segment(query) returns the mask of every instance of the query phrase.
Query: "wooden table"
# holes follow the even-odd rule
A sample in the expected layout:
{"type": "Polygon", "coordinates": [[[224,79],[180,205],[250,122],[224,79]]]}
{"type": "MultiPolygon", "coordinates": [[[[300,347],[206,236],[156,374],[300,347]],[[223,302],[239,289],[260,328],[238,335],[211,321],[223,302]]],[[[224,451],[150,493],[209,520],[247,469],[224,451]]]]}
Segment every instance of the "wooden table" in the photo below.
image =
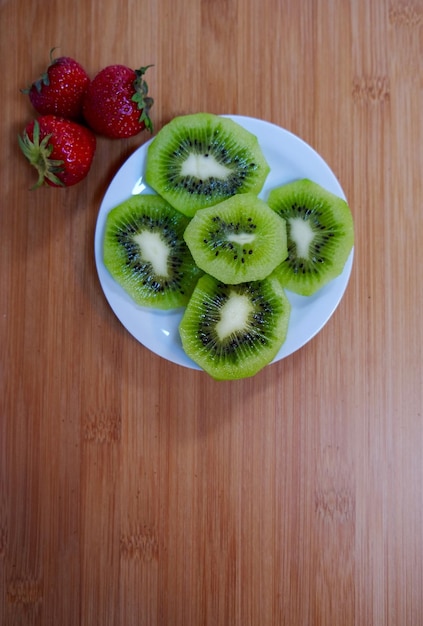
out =
{"type": "Polygon", "coordinates": [[[0,6],[2,82],[0,321],[1,335],[0,623],[4,625],[223,626],[420,626],[423,622],[422,242],[423,238],[423,1],[289,0],[86,2],[4,0],[0,6]],[[45,68],[53,45],[63,54],[77,58],[92,76],[105,65],[121,62],[134,68],[152,63],[148,83],[155,102],[152,113],[156,131],[177,114],[204,111],[239,114],[268,120],[300,136],[323,156],[340,181],[354,213],[356,240],[353,272],[343,300],[323,330],[301,349],[250,379],[224,383],[160,358],[132,338],[109,308],[96,275],[93,241],[100,202],[115,172],[148,135],[114,141],[99,137],[95,162],[87,179],[73,188],[29,190],[35,175],[17,148],[16,135],[35,114],[21,90],[45,68]]]}

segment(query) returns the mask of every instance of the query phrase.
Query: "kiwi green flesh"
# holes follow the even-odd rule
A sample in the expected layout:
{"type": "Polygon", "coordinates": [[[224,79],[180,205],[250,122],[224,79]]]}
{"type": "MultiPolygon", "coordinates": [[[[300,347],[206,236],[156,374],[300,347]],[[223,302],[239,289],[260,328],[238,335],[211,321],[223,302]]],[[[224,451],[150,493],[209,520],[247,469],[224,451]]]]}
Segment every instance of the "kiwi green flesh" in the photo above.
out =
{"type": "Polygon", "coordinates": [[[287,229],[288,251],[287,258],[274,270],[285,288],[298,294],[307,296],[311,295],[342,273],[354,243],[354,232],[352,215],[348,204],[342,199],[323,188],[316,183],[307,179],[300,179],[271,190],[267,202],[271,208],[286,220],[287,229]]]}
{"type": "Polygon", "coordinates": [[[251,192],[257,195],[261,190],[270,168],[260,148],[257,137],[229,118],[207,113],[194,114],[176,117],[159,131],[147,150],[145,179],[149,186],[181,212],[191,218],[198,209],[214,205],[235,194],[251,192]]]}
{"type": "Polygon", "coordinates": [[[273,360],[286,339],[291,307],[285,292],[277,278],[272,275],[263,280],[235,285],[226,285],[206,273],[199,280],[186,309],[179,327],[183,348],[188,356],[212,377],[218,380],[232,380],[253,376],[273,360]]]}
{"type": "Polygon", "coordinates": [[[202,273],[195,264],[183,238],[188,219],[173,208],[163,199],[156,195],[133,196],[110,211],[106,219],[103,253],[105,265],[112,276],[138,305],[160,309],[169,309],[185,306],[199,277],[202,273]]]}
{"type": "Polygon", "coordinates": [[[264,201],[249,193],[236,195],[214,206],[198,210],[187,227],[184,236],[186,242],[197,265],[205,272],[225,283],[234,284],[262,279],[269,275],[287,256],[287,246],[286,223],[276,212],[271,210],[264,201]]]}

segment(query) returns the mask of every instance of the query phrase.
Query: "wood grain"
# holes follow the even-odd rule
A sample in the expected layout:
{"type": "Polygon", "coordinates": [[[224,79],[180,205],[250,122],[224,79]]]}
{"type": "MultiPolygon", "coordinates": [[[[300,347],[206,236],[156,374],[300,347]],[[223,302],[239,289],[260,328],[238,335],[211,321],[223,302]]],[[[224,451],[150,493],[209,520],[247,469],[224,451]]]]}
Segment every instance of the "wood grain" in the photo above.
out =
{"type": "Polygon", "coordinates": [[[422,1],[282,0],[184,0],[77,2],[26,0],[0,2],[3,140],[1,144],[0,354],[0,621],[1,625],[244,626],[418,626],[423,622],[422,288],[421,271],[423,136],[422,1]],[[115,171],[148,135],[120,141],[99,140],[91,175],[74,188],[29,190],[34,175],[17,150],[16,136],[34,113],[20,90],[44,69],[52,46],[80,61],[93,76],[103,66],[117,62],[136,67],[153,63],[148,83],[155,102],[152,112],[156,130],[176,115],[203,110],[255,116],[285,127],[311,144],[326,160],[339,179],[353,210],[356,232],[355,260],[350,283],[340,306],[323,330],[299,351],[248,380],[223,383],[165,361],[138,344],[118,322],[101,293],[93,257],[94,230],[100,201],[115,171]]]}

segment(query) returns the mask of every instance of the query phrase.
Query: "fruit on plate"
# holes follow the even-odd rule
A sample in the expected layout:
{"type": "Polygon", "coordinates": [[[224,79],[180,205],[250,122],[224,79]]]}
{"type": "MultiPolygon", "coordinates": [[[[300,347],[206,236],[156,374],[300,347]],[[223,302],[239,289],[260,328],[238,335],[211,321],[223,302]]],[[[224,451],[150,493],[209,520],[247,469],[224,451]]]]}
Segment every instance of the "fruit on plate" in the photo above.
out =
{"type": "Polygon", "coordinates": [[[264,279],[287,257],[287,241],[285,220],[278,216],[276,212],[270,209],[266,203],[252,193],[236,194],[236,195],[213,206],[198,210],[186,228],[184,237],[196,263],[203,271],[228,284],[235,284],[264,279]]]}
{"type": "Polygon", "coordinates": [[[28,94],[31,104],[41,116],[51,114],[70,119],[77,120],[82,119],[82,100],[90,79],[87,73],[80,63],[70,57],[64,56],[53,58],[54,48],[50,53],[50,63],[45,72],[27,88],[21,91],[28,94]]]}
{"type": "Polygon", "coordinates": [[[342,199],[323,188],[316,183],[307,179],[300,179],[271,190],[267,200],[270,207],[286,220],[288,241],[288,256],[275,271],[283,286],[287,289],[301,295],[309,296],[341,274],[352,249],[354,241],[354,232],[352,215],[348,204],[342,199]]]}
{"type": "Polygon", "coordinates": [[[290,303],[279,281],[273,274],[261,281],[254,281],[237,285],[227,285],[205,273],[199,280],[186,309],[179,327],[182,344],[187,355],[212,377],[218,380],[228,380],[249,377],[254,375],[273,360],[286,338],[290,314],[290,303]]]}
{"type": "Polygon", "coordinates": [[[147,194],[132,196],[111,210],[107,215],[103,247],[104,263],[112,276],[138,305],[160,309],[169,309],[183,306],[187,303],[201,272],[194,263],[190,252],[183,238],[188,219],[178,212],[159,196],[147,194]]]}
{"type": "Polygon", "coordinates": [[[269,167],[260,148],[257,137],[229,118],[207,113],[198,113],[176,117],[161,129],[148,147],[145,176],[147,183],[159,194],[180,211],[191,218],[198,209],[214,205],[237,193],[259,193],[269,172],[269,167]]]}
{"type": "Polygon", "coordinates": [[[46,115],[32,121],[25,128],[22,135],[18,137],[18,143],[24,155],[30,163],[38,171],[38,179],[34,187],[39,187],[44,184],[55,187],[69,187],[79,182],[86,177],[90,169],[96,149],[96,137],[90,130],[76,122],[52,115],[46,115]]]}
{"type": "Polygon", "coordinates": [[[87,124],[95,132],[110,138],[124,138],[131,137],[146,129],[152,132],[153,126],[149,114],[154,100],[148,96],[148,86],[144,78],[144,74],[151,65],[134,70],[124,65],[116,64],[103,68],[91,81],[86,91],[83,102],[83,114],[87,124]]]}

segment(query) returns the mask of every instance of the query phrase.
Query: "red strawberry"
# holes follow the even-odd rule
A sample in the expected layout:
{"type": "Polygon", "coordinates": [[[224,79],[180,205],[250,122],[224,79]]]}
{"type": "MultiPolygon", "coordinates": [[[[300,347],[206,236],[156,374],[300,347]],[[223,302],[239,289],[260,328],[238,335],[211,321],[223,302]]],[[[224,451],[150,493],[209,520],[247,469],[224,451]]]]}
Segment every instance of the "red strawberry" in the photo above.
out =
{"type": "Polygon", "coordinates": [[[42,115],[54,114],[66,118],[78,120],[82,118],[82,99],[90,79],[84,68],[75,60],[69,57],[52,58],[53,48],[50,53],[50,64],[47,69],[29,88],[22,90],[23,93],[27,93],[34,108],[42,115]]]}
{"type": "Polygon", "coordinates": [[[89,85],[85,94],[83,102],[83,114],[88,125],[96,132],[110,138],[121,138],[134,136],[146,128],[152,133],[153,127],[148,113],[153,103],[153,99],[147,96],[148,87],[143,77],[149,66],[134,70],[122,65],[113,65],[104,68],[94,78],[89,85]]]}
{"type": "Polygon", "coordinates": [[[96,145],[95,135],[87,128],[73,121],[47,114],[29,123],[24,130],[23,135],[18,137],[19,145],[24,155],[33,166],[37,169],[39,177],[34,187],[40,187],[43,183],[55,187],[62,186],[67,187],[75,184],[82,180],[88,173],[94,156],[96,145]]]}

